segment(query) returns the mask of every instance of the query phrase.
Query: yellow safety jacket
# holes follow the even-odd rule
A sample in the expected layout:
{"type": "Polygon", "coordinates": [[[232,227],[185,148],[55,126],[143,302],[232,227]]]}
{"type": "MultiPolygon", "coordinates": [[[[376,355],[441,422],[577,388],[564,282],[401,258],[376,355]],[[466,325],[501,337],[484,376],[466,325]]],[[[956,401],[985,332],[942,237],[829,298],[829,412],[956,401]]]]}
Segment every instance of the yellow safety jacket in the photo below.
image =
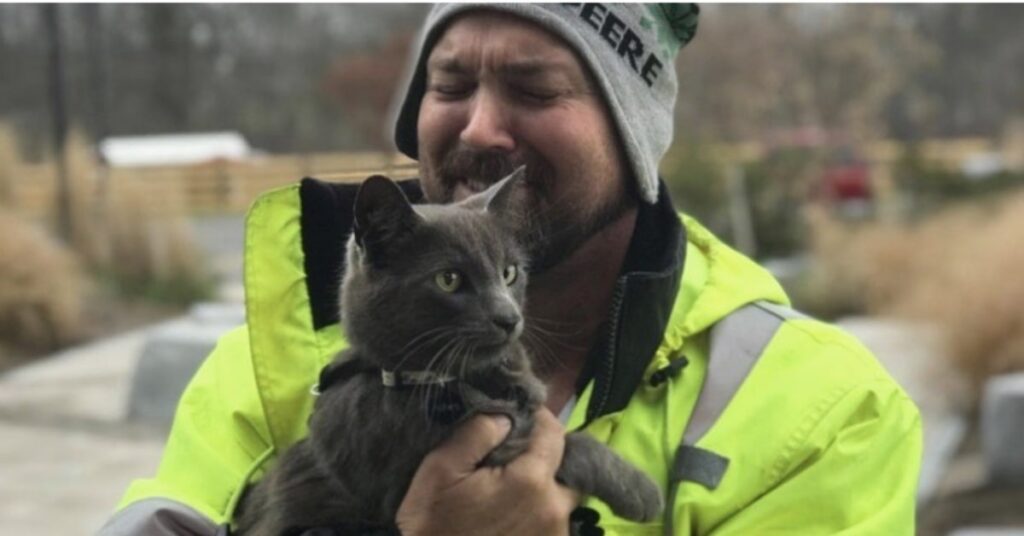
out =
{"type": "MultiPolygon", "coordinates": [[[[656,272],[633,271],[627,285],[640,299],[619,303],[634,326],[612,326],[603,344],[618,356],[584,375],[567,428],[581,427],[661,483],[670,500],[664,519],[641,525],[618,518],[594,498],[586,505],[598,511],[605,534],[639,535],[828,534],[907,535],[914,533],[915,496],[921,453],[921,420],[913,402],[858,341],[832,326],[791,312],[782,288],[765,270],[721,242],[694,220],[671,212],[671,218],[682,223],[678,256],[682,278],[661,275],[673,291],[658,309],[656,272]]],[[[250,211],[246,222],[245,277],[247,325],[226,334],[189,384],[181,398],[159,470],[153,478],[134,481],[102,534],[217,534],[230,521],[245,485],[259,478],[282,451],[304,436],[313,399],[309,391],[319,372],[346,343],[328,311],[335,304],[310,291],[338,276],[312,264],[319,257],[341,258],[331,247],[308,248],[309,234],[335,225],[338,188],[308,180],[261,195],[250,211]]],[[[662,234],[649,222],[636,233],[662,234]]],[[[663,194],[660,204],[671,208],[663,194]]]]}

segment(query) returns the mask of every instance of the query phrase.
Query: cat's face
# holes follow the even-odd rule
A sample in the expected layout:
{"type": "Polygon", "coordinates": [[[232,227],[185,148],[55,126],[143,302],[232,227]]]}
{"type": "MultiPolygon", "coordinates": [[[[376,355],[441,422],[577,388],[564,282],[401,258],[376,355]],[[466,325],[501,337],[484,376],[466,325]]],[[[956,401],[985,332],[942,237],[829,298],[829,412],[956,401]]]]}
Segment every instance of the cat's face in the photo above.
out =
{"type": "Polygon", "coordinates": [[[508,345],[516,344],[523,328],[523,310],[526,282],[525,259],[512,231],[516,220],[512,199],[520,177],[512,176],[478,195],[456,205],[426,205],[413,207],[394,183],[380,176],[366,180],[357,196],[353,238],[349,241],[348,264],[342,295],[342,320],[348,339],[387,369],[447,371],[458,375],[494,365],[508,345]]]}

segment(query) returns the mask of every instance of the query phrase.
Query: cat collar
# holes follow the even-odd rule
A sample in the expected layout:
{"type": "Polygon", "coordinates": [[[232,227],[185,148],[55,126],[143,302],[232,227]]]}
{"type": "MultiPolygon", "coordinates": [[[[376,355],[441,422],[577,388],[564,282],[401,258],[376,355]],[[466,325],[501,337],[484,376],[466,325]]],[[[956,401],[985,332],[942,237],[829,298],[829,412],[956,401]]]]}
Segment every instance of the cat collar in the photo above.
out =
{"type": "Polygon", "coordinates": [[[399,388],[410,386],[443,385],[454,382],[458,379],[451,375],[443,375],[429,370],[401,372],[402,371],[390,371],[381,369],[381,374],[382,382],[385,387],[399,388]]]}
{"type": "Polygon", "coordinates": [[[379,370],[381,374],[382,384],[387,387],[398,388],[413,386],[444,385],[457,382],[457,378],[451,375],[444,375],[429,371],[413,371],[405,372],[384,370],[368,364],[357,358],[343,363],[328,365],[321,370],[319,381],[311,386],[310,393],[314,396],[318,396],[328,388],[361,373],[375,373],[379,370]]]}

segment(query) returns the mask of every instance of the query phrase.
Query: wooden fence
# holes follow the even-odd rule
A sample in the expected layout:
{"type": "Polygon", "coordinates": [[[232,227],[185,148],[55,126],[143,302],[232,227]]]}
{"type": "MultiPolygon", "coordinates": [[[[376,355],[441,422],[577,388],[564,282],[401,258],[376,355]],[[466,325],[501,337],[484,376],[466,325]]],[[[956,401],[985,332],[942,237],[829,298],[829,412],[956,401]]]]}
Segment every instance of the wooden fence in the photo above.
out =
{"type": "MultiPolygon", "coordinates": [[[[102,197],[131,189],[149,211],[182,213],[243,212],[261,192],[294,182],[306,176],[335,181],[360,181],[375,173],[383,173],[397,179],[415,176],[417,172],[415,162],[396,154],[350,152],[260,156],[245,162],[214,162],[198,165],[165,167],[103,168],[78,156],[69,170],[74,194],[102,197]]],[[[56,172],[52,164],[28,165],[7,165],[0,175],[0,195],[20,211],[31,217],[49,217],[55,205],[56,172]]],[[[925,161],[941,167],[956,168],[970,155],[987,152],[1002,153],[1007,161],[1018,161],[1006,155],[1007,147],[999,148],[990,140],[982,138],[924,141],[918,146],[919,154],[925,161]]],[[[864,154],[876,169],[884,171],[903,154],[904,145],[891,141],[879,141],[864,147],[864,154]]],[[[748,143],[714,147],[717,153],[728,161],[748,162],[764,155],[765,147],[748,143]]]]}
{"type": "MultiPolygon", "coordinates": [[[[120,168],[106,168],[93,165],[79,165],[69,171],[72,195],[102,199],[129,190],[134,193],[133,199],[144,204],[146,210],[155,213],[234,213],[244,212],[260,193],[311,176],[325,180],[344,182],[360,181],[373,174],[380,173],[399,179],[412,177],[417,174],[416,163],[404,157],[373,153],[328,153],[287,156],[260,156],[244,162],[219,161],[189,166],[163,166],[120,168]]],[[[51,215],[56,202],[56,171],[53,164],[22,165],[10,171],[5,188],[10,205],[30,217],[43,218],[51,215]]]]}

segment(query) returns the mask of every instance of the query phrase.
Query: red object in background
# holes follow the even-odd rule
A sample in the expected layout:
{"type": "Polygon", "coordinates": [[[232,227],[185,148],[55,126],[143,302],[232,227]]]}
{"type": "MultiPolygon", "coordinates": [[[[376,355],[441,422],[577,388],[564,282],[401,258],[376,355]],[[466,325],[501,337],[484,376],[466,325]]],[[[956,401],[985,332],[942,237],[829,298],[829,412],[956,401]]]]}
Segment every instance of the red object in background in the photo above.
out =
{"type": "Polygon", "coordinates": [[[864,162],[849,162],[830,166],[825,169],[822,176],[820,185],[822,195],[827,199],[834,201],[867,200],[872,200],[872,192],[869,167],[864,162]]]}

